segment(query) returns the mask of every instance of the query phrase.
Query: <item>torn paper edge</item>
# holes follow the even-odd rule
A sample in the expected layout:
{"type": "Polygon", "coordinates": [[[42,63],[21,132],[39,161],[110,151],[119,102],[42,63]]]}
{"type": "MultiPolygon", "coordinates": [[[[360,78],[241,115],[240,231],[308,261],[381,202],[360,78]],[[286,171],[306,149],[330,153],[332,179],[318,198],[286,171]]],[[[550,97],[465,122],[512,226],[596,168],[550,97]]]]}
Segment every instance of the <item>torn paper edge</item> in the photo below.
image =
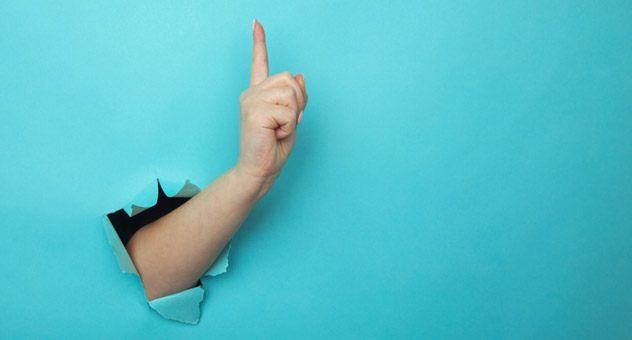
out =
{"type": "MultiPolygon", "coordinates": [[[[204,284],[173,294],[152,300],[147,300],[149,306],[165,318],[189,324],[198,324],[200,317],[200,305],[205,295],[204,284]]],[[[109,218],[105,215],[103,219],[105,231],[121,269],[125,273],[135,274],[139,277],[138,272],[109,218]]],[[[154,189],[147,187],[135,197],[133,201],[123,208],[130,217],[156,205],[158,198],[158,184],[153,184],[154,189]]],[[[199,188],[188,180],[178,189],[177,183],[162,180],[158,180],[165,194],[169,197],[192,197],[200,192],[199,188]]],[[[229,254],[231,246],[230,241],[220,253],[215,261],[203,276],[216,276],[226,272],[229,264],[229,254]]]]}

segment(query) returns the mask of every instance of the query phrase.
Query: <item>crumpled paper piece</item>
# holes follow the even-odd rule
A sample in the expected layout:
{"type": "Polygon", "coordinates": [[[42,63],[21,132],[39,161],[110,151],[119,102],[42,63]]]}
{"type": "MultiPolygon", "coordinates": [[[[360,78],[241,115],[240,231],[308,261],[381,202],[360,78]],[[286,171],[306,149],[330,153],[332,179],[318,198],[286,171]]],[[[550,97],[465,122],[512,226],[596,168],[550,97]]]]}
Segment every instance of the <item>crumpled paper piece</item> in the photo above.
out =
{"type": "MultiPolygon", "coordinates": [[[[114,227],[118,217],[129,219],[148,209],[152,208],[170,198],[191,198],[201,190],[187,180],[183,186],[170,181],[159,180],[157,185],[154,184],[148,187],[120,210],[106,215],[103,220],[106,234],[122,271],[124,272],[139,275],[124,245],[132,235],[125,235],[123,230],[114,227]]],[[[149,306],[165,318],[191,324],[198,324],[200,317],[200,304],[204,298],[204,288],[203,283],[195,287],[173,294],[152,300],[147,300],[149,306]]],[[[226,272],[228,267],[228,257],[231,245],[230,241],[221,252],[215,261],[203,276],[215,276],[226,272]]]]}

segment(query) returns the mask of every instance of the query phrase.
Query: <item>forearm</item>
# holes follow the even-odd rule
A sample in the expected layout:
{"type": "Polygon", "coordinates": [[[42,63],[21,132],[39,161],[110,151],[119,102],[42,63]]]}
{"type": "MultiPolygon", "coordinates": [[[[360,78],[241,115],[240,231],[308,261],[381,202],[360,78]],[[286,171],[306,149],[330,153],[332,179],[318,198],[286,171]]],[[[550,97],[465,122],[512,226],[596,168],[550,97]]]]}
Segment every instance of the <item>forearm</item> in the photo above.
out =
{"type": "Polygon", "coordinates": [[[127,249],[138,271],[144,286],[146,297],[150,300],[192,288],[204,273],[213,263],[221,251],[242,224],[257,201],[269,190],[271,183],[244,173],[236,166],[225,173],[181,206],[162,218],[140,229],[128,242],[127,249]]]}

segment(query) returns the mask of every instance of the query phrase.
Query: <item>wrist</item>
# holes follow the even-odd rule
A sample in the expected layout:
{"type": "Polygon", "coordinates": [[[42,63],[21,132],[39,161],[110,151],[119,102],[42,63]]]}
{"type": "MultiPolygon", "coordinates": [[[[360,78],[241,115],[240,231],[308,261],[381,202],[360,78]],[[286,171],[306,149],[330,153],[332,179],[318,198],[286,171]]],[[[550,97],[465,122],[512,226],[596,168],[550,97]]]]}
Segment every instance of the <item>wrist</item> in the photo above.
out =
{"type": "Polygon", "coordinates": [[[260,200],[271,188],[278,175],[268,176],[262,176],[249,172],[238,164],[229,170],[229,172],[241,189],[250,197],[256,201],[260,200]]]}

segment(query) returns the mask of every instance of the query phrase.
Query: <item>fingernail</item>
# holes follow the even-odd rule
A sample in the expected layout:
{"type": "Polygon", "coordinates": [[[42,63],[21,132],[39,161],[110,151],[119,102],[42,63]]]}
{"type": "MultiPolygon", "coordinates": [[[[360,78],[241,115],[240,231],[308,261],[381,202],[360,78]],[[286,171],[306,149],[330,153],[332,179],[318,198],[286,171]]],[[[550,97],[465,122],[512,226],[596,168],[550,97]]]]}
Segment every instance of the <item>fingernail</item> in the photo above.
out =
{"type": "Polygon", "coordinates": [[[303,110],[298,114],[297,123],[298,124],[300,124],[302,120],[303,114],[303,110]]]}
{"type": "Polygon", "coordinates": [[[252,30],[254,33],[256,19],[253,19],[252,26],[252,30]]]}

